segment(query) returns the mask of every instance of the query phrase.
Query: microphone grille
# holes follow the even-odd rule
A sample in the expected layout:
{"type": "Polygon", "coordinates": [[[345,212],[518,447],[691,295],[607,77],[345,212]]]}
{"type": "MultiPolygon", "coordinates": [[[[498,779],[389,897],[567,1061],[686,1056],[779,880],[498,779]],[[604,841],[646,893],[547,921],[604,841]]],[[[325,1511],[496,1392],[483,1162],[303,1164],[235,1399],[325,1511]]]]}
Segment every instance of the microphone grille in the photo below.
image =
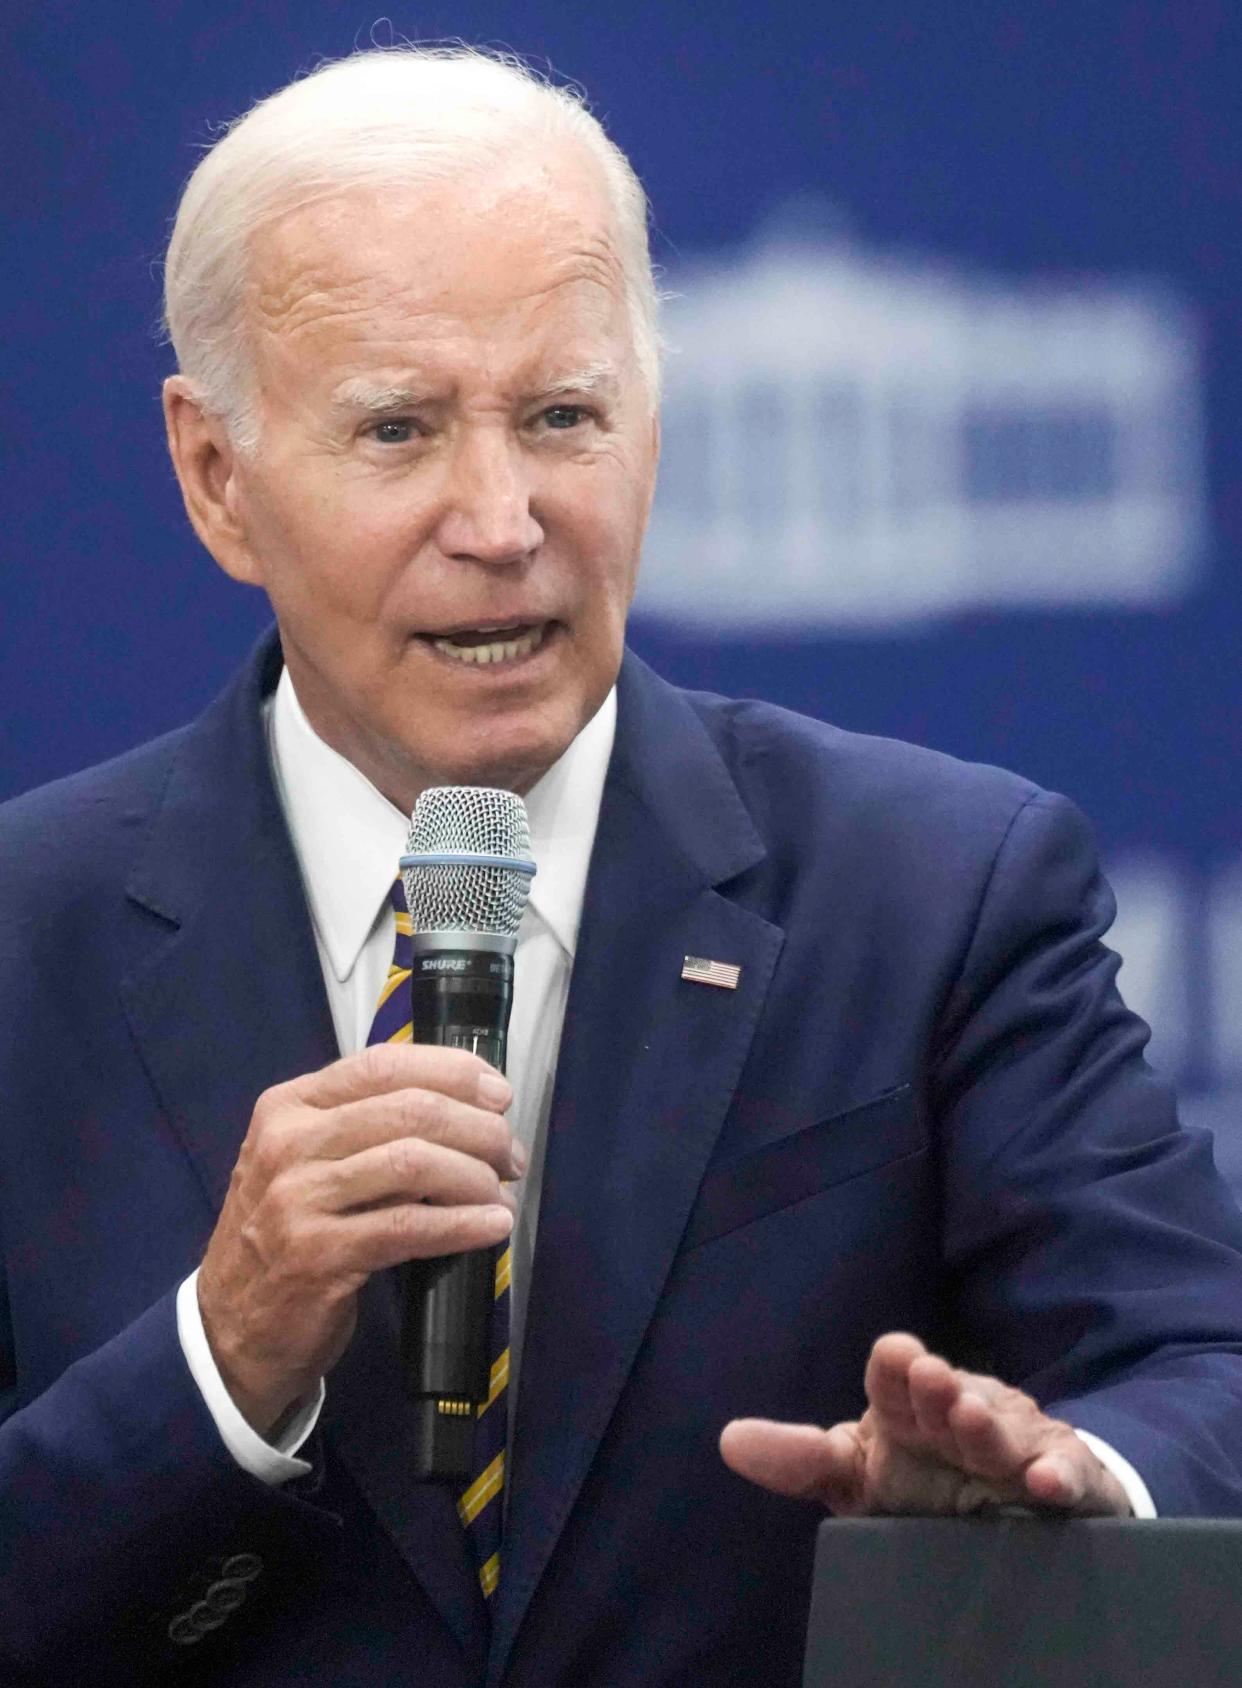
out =
{"type": "Polygon", "coordinates": [[[527,901],[533,868],[528,817],[522,799],[511,791],[484,787],[446,786],[428,788],[417,799],[402,865],[404,886],[413,931],[468,931],[516,937],[527,901]],[[407,858],[447,857],[497,857],[495,864],[477,861],[411,861],[407,858]]]}

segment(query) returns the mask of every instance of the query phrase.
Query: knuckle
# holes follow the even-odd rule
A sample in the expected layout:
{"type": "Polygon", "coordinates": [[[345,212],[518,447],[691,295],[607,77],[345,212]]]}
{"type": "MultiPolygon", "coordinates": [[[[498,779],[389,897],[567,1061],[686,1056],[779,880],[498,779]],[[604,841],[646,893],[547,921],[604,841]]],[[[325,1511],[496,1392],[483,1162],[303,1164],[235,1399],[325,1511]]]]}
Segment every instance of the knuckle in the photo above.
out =
{"type": "Polygon", "coordinates": [[[254,1132],[249,1148],[249,1158],[254,1171],[261,1176],[266,1183],[271,1183],[284,1168],[289,1158],[291,1146],[291,1136],[282,1117],[269,1114],[258,1131],[254,1132]]]}
{"type": "Polygon", "coordinates": [[[275,1100],[271,1091],[265,1091],[257,1099],[254,1105],[247,1134],[247,1143],[259,1140],[268,1129],[276,1108],[275,1100]]]}
{"type": "Polygon", "coordinates": [[[263,1204],[251,1220],[256,1226],[261,1220],[263,1229],[283,1251],[295,1250],[304,1242],[310,1222],[306,1196],[301,1183],[287,1175],[275,1177],[268,1187],[263,1204]]]}
{"type": "Polygon", "coordinates": [[[286,1229],[269,1214],[261,1215],[257,1213],[250,1216],[243,1222],[239,1232],[241,1242],[248,1258],[256,1269],[266,1274],[288,1257],[289,1249],[286,1229]]]}
{"type": "Polygon", "coordinates": [[[371,1046],[360,1053],[359,1057],[366,1079],[378,1089],[392,1088],[407,1072],[409,1061],[408,1047],[398,1044],[380,1043],[371,1046]]]}
{"type": "Polygon", "coordinates": [[[389,1235],[393,1243],[400,1248],[405,1248],[417,1242],[422,1224],[422,1219],[416,1206],[397,1204],[387,1209],[387,1223],[389,1235]]]}
{"type": "Polygon", "coordinates": [[[272,1118],[278,1116],[287,1099],[288,1085],[278,1084],[263,1091],[256,1100],[252,1113],[252,1129],[263,1129],[272,1118]]]}
{"type": "Polygon", "coordinates": [[[396,1177],[404,1182],[416,1182],[425,1168],[426,1156],[422,1142],[416,1137],[404,1137],[391,1140],[386,1147],[389,1166],[396,1177]]]}
{"type": "Polygon", "coordinates": [[[435,1093],[419,1088],[413,1088],[400,1093],[399,1116],[402,1127],[416,1137],[427,1137],[439,1134],[443,1124],[443,1100],[435,1093]]]}

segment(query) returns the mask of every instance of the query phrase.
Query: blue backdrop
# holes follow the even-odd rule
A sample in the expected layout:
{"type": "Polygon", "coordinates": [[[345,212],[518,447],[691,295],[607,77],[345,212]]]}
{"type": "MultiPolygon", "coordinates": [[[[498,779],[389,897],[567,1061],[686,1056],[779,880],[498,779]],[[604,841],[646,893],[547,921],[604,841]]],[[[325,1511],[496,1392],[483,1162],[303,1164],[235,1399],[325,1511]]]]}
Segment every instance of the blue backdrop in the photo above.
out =
{"type": "Polygon", "coordinates": [[[171,360],[157,338],[159,256],[178,191],[211,127],[323,57],[399,33],[509,44],[579,79],[649,186],[670,303],[668,454],[634,643],[674,680],[763,695],[841,722],[1009,765],[1076,798],[1094,818],[1120,893],[1126,993],[1157,1022],[1156,1058],[1182,1082],[1191,1115],[1218,1123],[1225,1164],[1242,1172],[1242,724],[1235,665],[1242,632],[1242,159],[1238,9],[1220,4],[872,0],[868,6],[636,4],[613,14],[536,0],[415,9],[385,23],[359,4],[53,4],[8,19],[3,68],[10,234],[6,270],[0,797],[68,771],[186,719],[214,693],[265,619],[264,604],[221,577],[190,536],[162,449],[158,389],[171,360]]]}

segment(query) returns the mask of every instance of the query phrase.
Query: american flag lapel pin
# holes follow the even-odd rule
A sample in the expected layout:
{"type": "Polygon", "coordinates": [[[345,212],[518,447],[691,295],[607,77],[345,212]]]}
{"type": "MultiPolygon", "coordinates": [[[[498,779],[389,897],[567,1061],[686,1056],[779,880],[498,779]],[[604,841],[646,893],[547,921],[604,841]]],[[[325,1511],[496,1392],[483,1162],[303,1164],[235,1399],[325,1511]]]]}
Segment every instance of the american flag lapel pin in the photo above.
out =
{"type": "Polygon", "coordinates": [[[684,980],[733,990],[738,987],[741,969],[740,965],[689,955],[685,955],[680,977],[684,980]]]}

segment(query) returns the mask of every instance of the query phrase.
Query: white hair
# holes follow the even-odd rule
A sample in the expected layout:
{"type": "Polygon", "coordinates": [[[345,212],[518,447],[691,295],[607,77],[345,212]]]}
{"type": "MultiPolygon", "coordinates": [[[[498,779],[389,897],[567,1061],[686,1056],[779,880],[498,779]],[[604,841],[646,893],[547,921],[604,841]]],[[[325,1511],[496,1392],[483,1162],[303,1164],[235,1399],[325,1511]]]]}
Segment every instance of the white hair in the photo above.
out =
{"type": "Polygon", "coordinates": [[[632,167],[573,88],[552,84],[514,56],[465,47],[402,46],[361,52],[324,65],[255,105],[232,124],[199,162],[183,190],[165,260],[164,321],[182,373],[193,383],[202,406],[223,419],[236,446],[250,451],[258,442],[258,421],[244,307],[251,246],[258,231],[272,219],[355,186],[422,185],[495,168],[519,143],[542,148],[558,140],[576,141],[599,166],[614,213],[623,284],[639,369],[654,409],[659,387],[658,299],[648,249],[646,196],[632,167]]]}

